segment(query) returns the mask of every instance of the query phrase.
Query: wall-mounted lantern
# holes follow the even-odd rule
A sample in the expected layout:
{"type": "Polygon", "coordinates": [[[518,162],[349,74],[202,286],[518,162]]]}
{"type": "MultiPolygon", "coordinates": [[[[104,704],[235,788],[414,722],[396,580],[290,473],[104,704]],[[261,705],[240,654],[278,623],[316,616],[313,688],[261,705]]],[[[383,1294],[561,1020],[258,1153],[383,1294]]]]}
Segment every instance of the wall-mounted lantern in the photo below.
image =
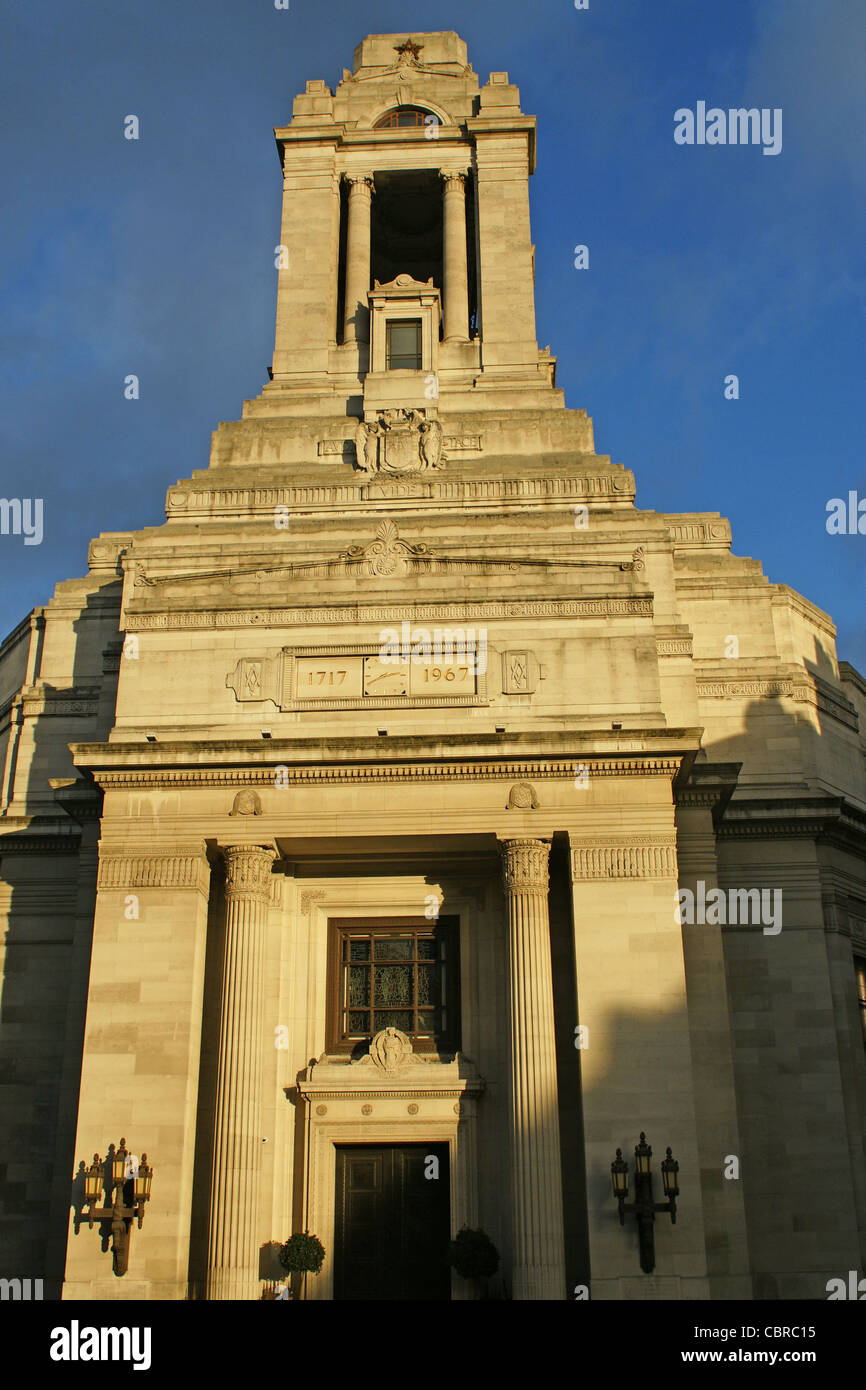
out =
{"type": "Polygon", "coordinates": [[[85,1189],[84,1206],[88,1207],[89,1226],[93,1227],[94,1220],[111,1221],[113,1264],[114,1275],[120,1277],[125,1274],[128,1266],[131,1224],[134,1218],[141,1229],[146,1204],[149,1200],[153,1170],[147,1163],[147,1155],[143,1153],[140,1160],[126,1149],[125,1138],[121,1138],[119,1149],[111,1144],[104,1160],[95,1152],[92,1164],[85,1174],[85,1189]],[[101,1207],[97,1205],[104,1190],[107,1202],[101,1207]]]}
{"type": "Polygon", "coordinates": [[[653,1201],[651,1162],[653,1149],[646,1142],[645,1133],[641,1132],[639,1144],[635,1148],[635,1201],[627,1204],[629,1189],[628,1164],[622,1157],[622,1151],[618,1148],[611,1169],[613,1195],[619,1206],[620,1223],[624,1224],[626,1213],[633,1213],[637,1216],[641,1267],[644,1272],[651,1273],[655,1267],[654,1234],[653,1226],[656,1212],[668,1212],[674,1225],[676,1221],[676,1199],[679,1194],[678,1179],[679,1166],[668,1146],[661,1168],[664,1192],[667,1199],[662,1205],[653,1201]]]}

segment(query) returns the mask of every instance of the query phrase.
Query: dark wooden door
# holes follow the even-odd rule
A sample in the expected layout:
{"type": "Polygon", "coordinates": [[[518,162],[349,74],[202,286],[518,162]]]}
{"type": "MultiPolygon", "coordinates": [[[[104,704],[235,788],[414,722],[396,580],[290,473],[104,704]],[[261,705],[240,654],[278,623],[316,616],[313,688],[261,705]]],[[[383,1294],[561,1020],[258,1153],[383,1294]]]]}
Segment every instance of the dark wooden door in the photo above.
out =
{"type": "Polygon", "coordinates": [[[336,1179],[335,1299],[343,1300],[446,1300],[450,1298],[450,1270],[447,1262],[450,1227],[449,1149],[447,1144],[337,1146],[336,1179]],[[436,1170],[430,1159],[438,1159],[438,1176],[433,1176],[436,1170]]]}

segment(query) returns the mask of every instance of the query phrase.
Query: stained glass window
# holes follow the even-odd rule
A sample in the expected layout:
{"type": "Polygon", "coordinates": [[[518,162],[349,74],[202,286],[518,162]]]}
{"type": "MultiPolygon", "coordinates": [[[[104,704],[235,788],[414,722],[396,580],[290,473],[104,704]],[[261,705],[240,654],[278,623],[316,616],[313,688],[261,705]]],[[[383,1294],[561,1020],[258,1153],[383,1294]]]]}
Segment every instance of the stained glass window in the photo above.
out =
{"type": "Polygon", "coordinates": [[[335,948],[338,973],[333,1044],[346,1050],[390,1025],[406,1033],[422,1049],[455,1047],[456,983],[451,977],[457,963],[452,920],[420,924],[374,924],[361,927],[342,922],[337,926],[335,948]]]}

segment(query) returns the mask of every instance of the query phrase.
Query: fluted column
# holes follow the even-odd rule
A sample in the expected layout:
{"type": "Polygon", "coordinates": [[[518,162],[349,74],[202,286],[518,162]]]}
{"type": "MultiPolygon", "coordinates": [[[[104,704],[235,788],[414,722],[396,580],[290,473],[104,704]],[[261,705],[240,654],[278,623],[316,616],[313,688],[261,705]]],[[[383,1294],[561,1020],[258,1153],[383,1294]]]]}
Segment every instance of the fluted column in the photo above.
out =
{"type": "Polygon", "coordinates": [[[501,842],[508,917],[508,999],[510,1042],[510,1117],[512,1185],[513,1295],[514,1300],[562,1300],[565,1296],[565,1279],[562,1192],[552,977],[547,899],[549,842],[537,839],[514,839],[501,842]]]}
{"type": "Polygon", "coordinates": [[[370,176],[348,177],[349,188],[344,331],[344,342],[369,342],[369,313],[367,297],[370,285],[371,221],[371,203],[373,180],[370,176]]]}
{"type": "Polygon", "coordinates": [[[263,1030],[265,934],[271,865],[275,855],[273,849],[250,845],[224,847],[226,918],[209,1236],[207,1295],[210,1300],[257,1299],[259,1291],[257,1223],[260,1154],[261,1074],[263,1030]]]}
{"type": "Polygon", "coordinates": [[[443,173],[444,197],[444,239],[445,341],[468,341],[468,284],[465,197],[466,174],[461,173],[443,173]]]}

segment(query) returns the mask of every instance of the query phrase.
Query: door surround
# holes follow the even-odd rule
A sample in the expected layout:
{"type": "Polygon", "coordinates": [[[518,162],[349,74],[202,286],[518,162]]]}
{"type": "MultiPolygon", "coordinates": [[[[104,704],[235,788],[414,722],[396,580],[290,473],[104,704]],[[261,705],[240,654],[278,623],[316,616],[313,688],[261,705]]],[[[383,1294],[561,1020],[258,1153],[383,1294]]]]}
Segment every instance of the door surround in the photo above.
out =
{"type": "MultiPolygon", "coordinates": [[[[452,1238],[463,1225],[478,1226],[478,1194],[476,1106],[485,1084],[472,1063],[458,1054],[452,1061],[427,1060],[415,1053],[394,1071],[386,1075],[367,1056],[359,1061],[327,1055],[306,1069],[296,1089],[306,1104],[304,1159],[304,1229],[319,1236],[327,1256],[320,1275],[306,1280],[306,1298],[314,1300],[332,1300],[335,1244],[336,1145],[448,1143],[449,1153],[452,1238]]],[[[466,1281],[452,1276],[452,1299],[467,1298],[466,1281]]]]}

